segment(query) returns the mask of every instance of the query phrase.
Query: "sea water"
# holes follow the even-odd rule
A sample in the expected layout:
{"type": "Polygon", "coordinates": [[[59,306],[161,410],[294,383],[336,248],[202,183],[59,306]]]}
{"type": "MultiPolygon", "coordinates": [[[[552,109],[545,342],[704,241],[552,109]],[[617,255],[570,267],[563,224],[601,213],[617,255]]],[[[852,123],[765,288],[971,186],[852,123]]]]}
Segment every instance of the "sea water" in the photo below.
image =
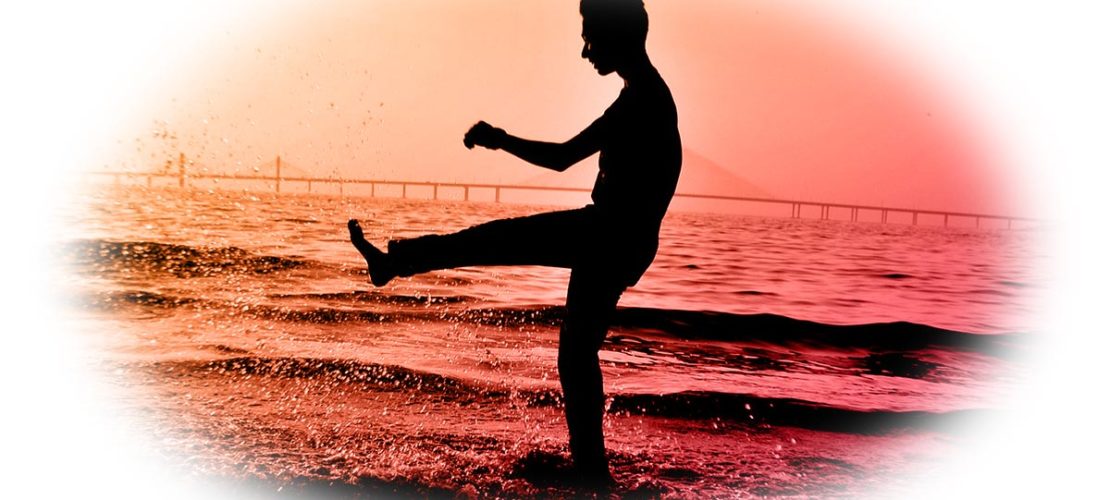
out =
{"type": "MultiPolygon", "coordinates": [[[[67,237],[57,242],[58,254],[77,277],[63,288],[67,310],[81,325],[90,363],[119,389],[116,404],[181,473],[227,483],[229,489],[347,496],[408,495],[517,496],[573,494],[574,490],[537,472],[547,463],[566,463],[565,434],[555,359],[568,270],[537,267],[466,268],[428,273],[375,288],[367,282],[365,263],[348,241],[346,220],[358,218],[371,242],[458,230],[484,221],[553,209],[511,204],[125,187],[92,189],[66,207],[67,237]]],[[[973,229],[675,212],[664,220],[658,258],[637,286],[626,292],[600,355],[607,394],[606,437],[619,491],[646,496],[857,495],[899,483],[937,463],[964,439],[961,429],[996,410],[1017,385],[1038,283],[1035,229],[973,229]]]]}

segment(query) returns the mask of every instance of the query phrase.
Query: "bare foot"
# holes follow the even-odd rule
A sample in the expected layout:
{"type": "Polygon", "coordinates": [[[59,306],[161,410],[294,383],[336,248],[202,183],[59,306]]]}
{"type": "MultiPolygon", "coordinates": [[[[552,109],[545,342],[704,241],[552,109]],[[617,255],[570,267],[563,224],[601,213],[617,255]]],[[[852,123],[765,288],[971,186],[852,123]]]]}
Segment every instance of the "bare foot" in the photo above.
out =
{"type": "Polygon", "coordinates": [[[351,242],[362,255],[366,261],[370,280],[375,286],[383,286],[396,276],[390,264],[389,256],[375,247],[365,239],[362,229],[357,220],[351,219],[348,223],[351,242]]]}

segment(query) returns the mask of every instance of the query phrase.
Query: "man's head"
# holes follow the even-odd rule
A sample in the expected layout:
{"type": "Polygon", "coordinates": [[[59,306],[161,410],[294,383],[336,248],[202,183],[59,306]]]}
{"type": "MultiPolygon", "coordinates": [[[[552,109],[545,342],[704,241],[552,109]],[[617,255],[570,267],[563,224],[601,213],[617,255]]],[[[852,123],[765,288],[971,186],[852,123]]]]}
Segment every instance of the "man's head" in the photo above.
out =
{"type": "Polygon", "coordinates": [[[616,70],[624,63],[644,54],[648,25],[648,18],[642,0],[581,0],[580,10],[583,20],[582,34],[584,42],[582,57],[588,59],[603,76],[616,70]]]}

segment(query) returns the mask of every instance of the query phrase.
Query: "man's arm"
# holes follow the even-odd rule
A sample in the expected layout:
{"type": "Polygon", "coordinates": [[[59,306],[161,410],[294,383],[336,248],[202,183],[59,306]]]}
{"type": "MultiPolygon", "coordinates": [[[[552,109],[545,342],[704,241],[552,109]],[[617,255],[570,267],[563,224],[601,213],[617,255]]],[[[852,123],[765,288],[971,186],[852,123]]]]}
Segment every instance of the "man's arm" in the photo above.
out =
{"type": "Polygon", "coordinates": [[[595,122],[570,140],[562,143],[557,143],[529,140],[510,135],[502,129],[493,127],[485,122],[479,122],[472,127],[464,137],[464,144],[470,149],[476,145],[495,150],[501,149],[523,160],[538,166],[561,172],[600,150],[599,121],[595,122]]]}

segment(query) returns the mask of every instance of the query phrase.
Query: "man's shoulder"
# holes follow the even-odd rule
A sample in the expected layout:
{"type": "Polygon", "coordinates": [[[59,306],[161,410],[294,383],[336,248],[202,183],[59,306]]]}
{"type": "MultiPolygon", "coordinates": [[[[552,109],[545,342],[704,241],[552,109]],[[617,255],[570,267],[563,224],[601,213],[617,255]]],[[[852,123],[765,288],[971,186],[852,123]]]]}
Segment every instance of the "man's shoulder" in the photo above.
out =
{"type": "Polygon", "coordinates": [[[642,114],[675,113],[676,107],[670,88],[660,79],[658,82],[648,82],[640,85],[627,87],[623,89],[618,97],[609,107],[605,114],[616,113],[635,115],[642,114]]]}

